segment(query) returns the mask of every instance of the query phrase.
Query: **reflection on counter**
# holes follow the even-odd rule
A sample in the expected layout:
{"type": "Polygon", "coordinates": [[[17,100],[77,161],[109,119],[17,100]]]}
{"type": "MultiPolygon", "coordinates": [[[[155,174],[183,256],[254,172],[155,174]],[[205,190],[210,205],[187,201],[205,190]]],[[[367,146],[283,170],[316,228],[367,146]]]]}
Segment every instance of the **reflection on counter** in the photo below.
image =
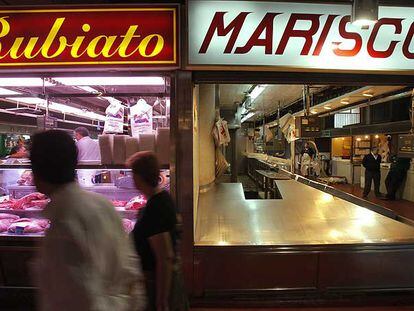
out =
{"type": "Polygon", "coordinates": [[[218,185],[209,191],[200,195],[198,217],[195,234],[195,246],[258,245],[301,245],[367,243],[402,242],[414,242],[414,228],[314,188],[294,180],[277,180],[275,182],[282,199],[274,200],[248,200],[244,198],[242,185],[238,183],[225,183],[218,185]]]}

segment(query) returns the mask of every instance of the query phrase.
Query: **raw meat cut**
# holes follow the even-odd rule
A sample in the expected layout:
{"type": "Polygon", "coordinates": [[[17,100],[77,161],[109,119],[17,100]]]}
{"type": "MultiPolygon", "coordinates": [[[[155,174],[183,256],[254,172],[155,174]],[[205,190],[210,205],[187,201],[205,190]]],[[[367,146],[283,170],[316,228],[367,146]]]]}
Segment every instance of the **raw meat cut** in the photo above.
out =
{"type": "Polygon", "coordinates": [[[9,200],[5,200],[0,203],[0,209],[8,209],[12,208],[12,207],[15,203],[16,201],[13,199],[7,199],[9,200]]]}
{"type": "Polygon", "coordinates": [[[0,233],[7,231],[9,227],[13,220],[11,219],[1,219],[0,222],[0,233]]]}
{"type": "Polygon", "coordinates": [[[47,219],[32,219],[32,222],[35,223],[41,227],[45,229],[49,227],[50,223],[51,222],[47,219]]]}
{"type": "Polygon", "coordinates": [[[23,204],[23,209],[32,208],[42,209],[46,207],[46,205],[51,201],[47,199],[43,199],[45,200],[34,200],[27,203],[23,204]]]}
{"type": "Polygon", "coordinates": [[[138,196],[133,198],[126,204],[125,209],[126,210],[137,210],[145,206],[146,202],[146,201],[143,196],[138,196]]]}
{"type": "Polygon", "coordinates": [[[14,221],[19,219],[20,217],[16,215],[12,214],[2,213],[0,213],[0,220],[7,219],[14,221]]]}
{"type": "Polygon", "coordinates": [[[13,204],[11,208],[13,209],[20,210],[27,208],[29,203],[33,201],[40,200],[46,200],[46,196],[45,195],[38,192],[36,192],[25,196],[19,199],[13,204]]]}
{"type": "Polygon", "coordinates": [[[125,207],[128,202],[126,201],[124,201],[112,200],[112,203],[114,207],[125,207]]]}
{"type": "Polygon", "coordinates": [[[24,221],[20,221],[14,222],[9,226],[8,231],[11,233],[16,233],[17,229],[17,227],[22,227],[24,233],[24,228],[30,225],[31,223],[32,222],[25,220],[27,221],[22,220],[24,221]]]}
{"type": "Polygon", "coordinates": [[[39,233],[44,232],[47,227],[49,223],[49,221],[45,219],[36,219],[22,218],[18,220],[13,222],[12,222],[8,228],[8,231],[12,233],[16,233],[18,227],[23,228],[23,233],[39,233]]]}
{"type": "Polygon", "coordinates": [[[133,230],[134,226],[134,222],[128,219],[122,219],[123,227],[124,229],[128,234],[133,230]]]}

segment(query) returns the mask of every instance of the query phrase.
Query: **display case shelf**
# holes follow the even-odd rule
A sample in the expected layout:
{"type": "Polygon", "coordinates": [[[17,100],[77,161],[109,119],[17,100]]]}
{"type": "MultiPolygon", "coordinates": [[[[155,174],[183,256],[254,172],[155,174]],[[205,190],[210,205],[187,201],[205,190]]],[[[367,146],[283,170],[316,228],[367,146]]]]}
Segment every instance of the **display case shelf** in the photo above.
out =
{"type": "MultiPolygon", "coordinates": [[[[124,165],[114,165],[116,164],[110,165],[98,165],[100,164],[92,165],[82,165],[77,165],[77,169],[81,169],[102,170],[131,170],[124,165]]],[[[0,170],[3,169],[31,169],[31,164],[0,164],[0,170]]],[[[160,168],[163,169],[169,169],[169,165],[161,165],[160,168]]]]}

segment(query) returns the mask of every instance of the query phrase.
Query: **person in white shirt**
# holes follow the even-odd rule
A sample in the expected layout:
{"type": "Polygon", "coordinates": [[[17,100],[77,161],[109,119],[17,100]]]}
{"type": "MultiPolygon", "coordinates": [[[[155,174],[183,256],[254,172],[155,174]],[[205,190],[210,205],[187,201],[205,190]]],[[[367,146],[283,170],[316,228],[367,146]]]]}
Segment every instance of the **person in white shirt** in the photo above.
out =
{"type": "Polygon", "coordinates": [[[30,155],[35,184],[39,192],[46,194],[51,200],[43,212],[44,216],[50,220],[51,224],[40,246],[39,252],[33,267],[35,283],[39,289],[39,311],[69,311],[80,310],[121,311],[144,310],[146,302],[142,272],[139,268],[139,259],[127,235],[124,231],[121,220],[111,203],[101,196],[83,190],[75,181],[75,170],[77,163],[77,150],[73,140],[65,131],[52,130],[35,134],[32,139],[32,146],[30,155]]]}
{"type": "Polygon", "coordinates": [[[78,149],[78,161],[100,161],[101,159],[100,150],[98,142],[94,140],[89,137],[89,131],[84,127],[79,127],[74,130],[75,133],[76,145],[78,149]]]}

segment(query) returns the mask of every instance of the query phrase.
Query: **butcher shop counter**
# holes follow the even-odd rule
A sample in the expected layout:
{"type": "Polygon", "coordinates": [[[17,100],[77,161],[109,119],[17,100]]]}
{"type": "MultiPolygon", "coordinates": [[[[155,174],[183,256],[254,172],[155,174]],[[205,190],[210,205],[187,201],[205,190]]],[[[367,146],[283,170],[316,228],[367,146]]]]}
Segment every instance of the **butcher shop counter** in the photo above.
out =
{"type": "MultiPolygon", "coordinates": [[[[32,284],[29,265],[50,222],[42,218],[42,210],[49,200],[44,195],[37,193],[33,183],[33,177],[30,170],[30,166],[24,165],[0,165],[0,254],[0,298],[2,302],[11,297],[16,297],[19,302],[19,295],[26,294],[33,294],[35,289],[32,284]]],[[[122,220],[126,232],[130,232],[134,225],[138,209],[143,206],[145,202],[134,186],[130,170],[124,167],[115,168],[92,166],[77,169],[77,178],[82,188],[105,196],[112,201],[114,207],[118,212],[122,220]],[[110,178],[110,182],[101,182],[110,178]]],[[[169,191],[169,170],[162,170],[160,178],[160,186],[169,191]]]]}
{"type": "Polygon", "coordinates": [[[295,180],[276,180],[275,184],[282,199],[268,200],[245,200],[242,185],[233,183],[217,185],[206,193],[200,193],[197,220],[195,230],[195,286],[198,296],[223,296],[225,292],[235,298],[267,293],[273,298],[282,293],[300,293],[319,296],[334,292],[359,292],[364,291],[381,292],[414,288],[414,268],[412,264],[414,257],[414,228],[410,224],[399,221],[397,216],[386,210],[379,213],[359,205],[356,198],[351,198],[351,202],[295,180]]]}

